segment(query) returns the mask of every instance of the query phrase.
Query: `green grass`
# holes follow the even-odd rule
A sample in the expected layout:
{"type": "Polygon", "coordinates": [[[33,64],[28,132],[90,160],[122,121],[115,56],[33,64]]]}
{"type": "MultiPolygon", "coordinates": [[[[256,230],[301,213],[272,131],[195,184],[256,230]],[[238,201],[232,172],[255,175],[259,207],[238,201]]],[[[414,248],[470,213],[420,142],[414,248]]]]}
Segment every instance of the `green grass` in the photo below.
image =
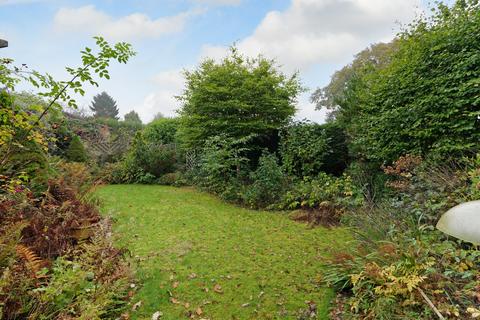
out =
{"type": "Polygon", "coordinates": [[[123,185],[102,187],[98,192],[104,213],[115,217],[115,231],[120,245],[126,246],[139,261],[137,274],[141,287],[133,302],[142,301],[141,307],[131,315],[133,319],[151,319],[153,312],[160,311],[164,314],[161,319],[185,319],[200,306],[202,314],[195,319],[295,319],[299,310],[307,307],[306,301],[313,301],[318,305],[318,319],[327,319],[329,303],[334,293],[320,284],[321,274],[319,263],[327,248],[347,238],[345,230],[317,228],[313,229],[290,220],[285,214],[248,210],[224,203],[212,196],[189,189],[158,186],[123,185]],[[215,284],[221,287],[221,294],[214,290],[215,284]]]}

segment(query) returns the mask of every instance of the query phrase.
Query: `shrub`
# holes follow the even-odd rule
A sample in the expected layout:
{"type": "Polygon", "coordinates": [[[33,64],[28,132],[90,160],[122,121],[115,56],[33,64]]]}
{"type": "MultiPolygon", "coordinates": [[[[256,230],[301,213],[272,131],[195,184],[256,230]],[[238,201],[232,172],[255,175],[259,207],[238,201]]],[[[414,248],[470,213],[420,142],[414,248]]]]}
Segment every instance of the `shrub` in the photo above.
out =
{"type": "Polygon", "coordinates": [[[131,147],[124,161],[124,166],[123,181],[131,183],[142,183],[149,184],[154,183],[157,179],[166,174],[175,172],[180,166],[181,156],[178,151],[177,146],[173,143],[176,129],[176,120],[164,118],[156,121],[146,127],[145,130],[136,134],[131,147]]]}
{"type": "Polygon", "coordinates": [[[117,318],[126,306],[131,274],[130,269],[121,251],[114,248],[108,235],[111,231],[110,222],[102,218],[95,206],[79,200],[80,196],[75,189],[65,184],[65,180],[73,182],[75,178],[49,182],[48,192],[38,199],[26,191],[0,196],[0,282],[0,318],[5,319],[44,319],[75,318],[84,319],[117,318]]]}
{"type": "Polygon", "coordinates": [[[280,133],[280,147],[279,149],[283,167],[287,174],[301,178],[308,176],[315,176],[321,172],[336,175],[341,175],[347,166],[349,159],[345,133],[343,129],[334,122],[321,125],[305,121],[303,122],[296,122],[285,128],[280,133]]]}
{"type": "Polygon", "coordinates": [[[79,137],[80,136],[75,135],[72,139],[68,148],[66,152],[66,157],[69,161],[78,162],[84,162],[88,159],[86,151],[79,137]]]}
{"type": "Polygon", "coordinates": [[[358,201],[358,195],[355,190],[351,180],[348,176],[343,176],[339,178],[328,175],[324,173],[321,173],[315,178],[306,177],[302,180],[294,185],[292,187],[285,195],[280,204],[280,207],[286,209],[309,208],[317,208],[324,202],[330,202],[345,207],[355,203],[358,201]]]}
{"type": "Polygon", "coordinates": [[[174,172],[172,173],[168,173],[164,175],[158,179],[158,184],[163,185],[179,185],[183,184],[183,180],[182,173],[180,172],[174,172]]]}
{"type": "Polygon", "coordinates": [[[248,160],[244,155],[249,149],[244,147],[247,139],[242,139],[238,140],[222,136],[215,136],[208,140],[200,155],[197,164],[186,173],[191,177],[192,183],[205,190],[220,196],[226,200],[237,201],[241,199],[241,193],[242,181],[248,177],[248,160]]]}
{"type": "Polygon", "coordinates": [[[249,175],[252,182],[252,184],[245,187],[245,191],[243,195],[243,201],[251,207],[258,208],[263,208],[275,204],[283,195],[286,185],[285,175],[281,167],[278,163],[278,159],[274,154],[264,153],[260,159],[257,169],[249,175]]]}
{"type": "Polygon", "coordinates": [[[478,301],[477,297],[480,254],[472,245],[458,242],[435,230],[433,226],[445,211],[461,202],[478,199],[474,176],[478,178],[478,159],[467,159],[439,164],[435,161],[422,161],[417,157],[407,155],[394,162],[392,166],[385,168],[386,173],[393,178],[387,184],[396,191],[395,196],[376,205],[351,212],[344,216],[344,221],[350,226],[355,228],[355,240],[349,247],[332,250],[331,258],[326,259],[324,281],[348,294],[344,296],[344,319],[356,319],[368,316],[377,319],[433,319],[436,315],[424,297],[429,298],[445,318],[471,318],[478,308],[478,301]]]}

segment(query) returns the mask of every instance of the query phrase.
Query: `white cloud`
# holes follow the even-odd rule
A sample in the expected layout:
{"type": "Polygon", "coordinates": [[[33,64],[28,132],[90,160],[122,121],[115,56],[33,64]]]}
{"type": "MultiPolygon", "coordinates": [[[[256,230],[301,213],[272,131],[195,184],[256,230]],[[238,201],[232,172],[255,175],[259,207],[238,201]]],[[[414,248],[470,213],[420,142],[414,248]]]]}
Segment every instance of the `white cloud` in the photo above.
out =
{"type": "Polygon", "coordinates": [[[135,13],[125,16],[119,18],[115,18],[103,12],[98,10],[92,4],[77,8],[62,8],[57,11],[54,18],[54,29],[59,32],[66,33],[79,32],[105,36],[107,38],[113,40],[126,40],[150,38],[157,38],[164,35],[181,32],[184,28],[187,21],[192,16],[201,13],[198,10],[194,11],[183,12],[175,16],[161,17],[157,19],[152,19],[147,15],[140,13],[135,13]]]}
{"type": "MultiPolygon", "coordinates": [[[[238,43],[239,50],[249,55],[263,54],[269,57],[277,59],[289,72],[297,69],[304,70],[315,64],[322,63],[341,63],[373,42],[391,39],[399,22],[405,23],[411,21],[420,6],[420,0],[292,0],[290,7],[284,11],[270,11],[252,34],[238,43]]],[[[226,49],[221,46],[205,45],[202,55],[207,56],[212,54],[216,57],[223,55],[226,49]]]]}
{"type": "Polygon", "coordinates": [[[143,103],[135,108],[145,122],[150,122],[156,113],[160,112],[166,116],[176,116],[176,111],[180,106],[180,102],[174,97],[181,94],[185,84],[183,75],[182,74],[182,70],[169,70],[157,74],[152,80],[158,89],[154,92],[149,93],[144,99],[143,103]]]}

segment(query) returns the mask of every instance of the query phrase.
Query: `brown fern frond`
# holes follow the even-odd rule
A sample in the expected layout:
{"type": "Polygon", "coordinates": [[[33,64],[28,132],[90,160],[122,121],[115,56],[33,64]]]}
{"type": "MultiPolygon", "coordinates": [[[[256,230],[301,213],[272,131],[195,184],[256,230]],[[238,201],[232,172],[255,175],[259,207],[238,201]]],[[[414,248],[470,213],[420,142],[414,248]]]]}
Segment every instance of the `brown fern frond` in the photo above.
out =
{"type": "Polygon", "coordinates": [[[38,278],[37,274],[45,265],[46,267],[46,261],[45,261],[38,256],[35,252],[29,248],[21,244],[17,244],[19,245],[16,245],[16,251],[18,256],[22,258],[25,262],[28,269],[32,272],[33,276],[33,277],[38,278]]]}

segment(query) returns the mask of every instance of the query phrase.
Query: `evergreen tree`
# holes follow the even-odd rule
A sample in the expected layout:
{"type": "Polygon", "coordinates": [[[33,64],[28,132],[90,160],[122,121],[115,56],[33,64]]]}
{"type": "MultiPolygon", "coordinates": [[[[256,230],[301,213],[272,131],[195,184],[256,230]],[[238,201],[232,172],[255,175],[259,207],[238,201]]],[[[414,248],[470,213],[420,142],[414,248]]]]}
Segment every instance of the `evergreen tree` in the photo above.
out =
{"type": "Polygon", "coordinates": [[[87,154],[85,149],[79,137],[80,136],[75,135],[72,139],[68,148],[66,152],[66,157],[69,161],[78,162],[85,162],[87,159],[87,154]]]}
{"type": "Polygon", "coordinates": [[[94,116],[97,118],[110,118],[118,120],[118,115],[119,111],[115,100],[105,91],[101,93],[94,96],[90,109],[94,112],[94,116]]]}
{"type": "Polygon", "coordinates": [[[140,118],[138,113],[133,110],[132,111],[124,115],[124,121],[126,122],[137,123],[141,124],[142,122],[140,118]]]}

